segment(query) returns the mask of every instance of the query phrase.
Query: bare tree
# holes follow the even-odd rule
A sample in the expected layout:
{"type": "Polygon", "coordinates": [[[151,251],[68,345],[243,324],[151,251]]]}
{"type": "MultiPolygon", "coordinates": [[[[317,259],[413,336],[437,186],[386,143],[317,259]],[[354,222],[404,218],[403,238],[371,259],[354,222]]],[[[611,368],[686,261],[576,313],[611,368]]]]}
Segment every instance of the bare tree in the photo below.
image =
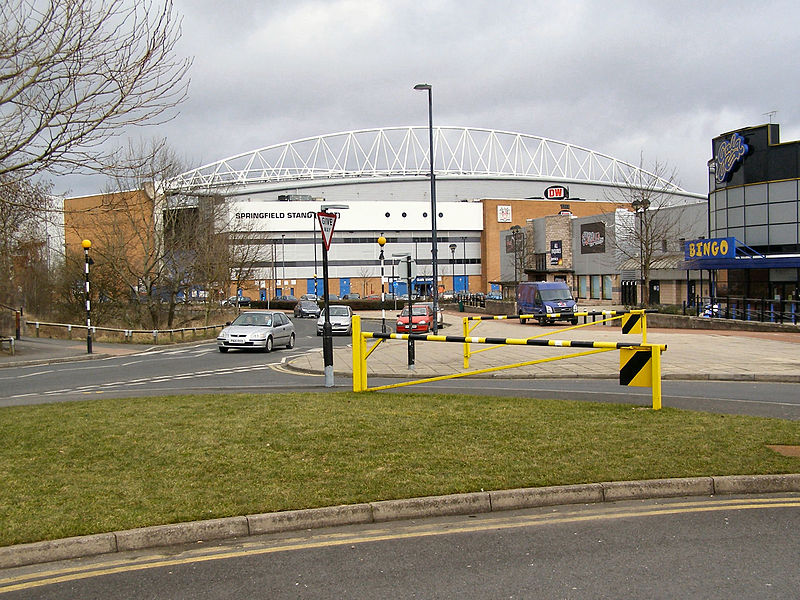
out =
{"type": "Polygon", "coordinates": [[[170,110],[186,97],[191,59],[177,57],[173,51],[180,36],[180,22],[174,14],[171,0],[132,2],[124,0],[6,0],[0,4],[1,30],[0,41],[0,175],[14,173],[18,177],[44,170],[67,172],[113,164],[103,144],[123,127],[162,122],[171,118],[170,110]]]}
{"type": "Polygon", "coordinates": [[[361,266],[358,271],[359,277],[362,281],[362,298],[367,296],[368,294],[367,288],[368,280],[373,277],[373,268],[369,266],[361,266]]]}
{"type": "Polygon", "coordinates": [[[48,194],[47,186],[26,181],[17,181],[6,175],[0,175],[0,303],[16,306],[25,305],[37,309],[47,304],[48,250],[46,216],[50,214],[52,201],[48,194]]]}
{"type": "Polygon", "coordinates": [[[676,203],[674,192],[679,186],[675,169],[657,161],[646,171],[643,167],[643,162],[641,158],[636,180],[628,186],[619,188],[616,193],[607,195],[607,199],[615,204],[616,208],[632,211],[631,218],[616,219],[616,234],[609,237],[609,241],[622,258],[637,259],[640,276],[642,305],[649,305],[649,292],[651,273],[654,263],[667,252],[677,250],[676,244],[678,239],[684,235],[686,225],[681,218],[680,204],[676,203]]]}

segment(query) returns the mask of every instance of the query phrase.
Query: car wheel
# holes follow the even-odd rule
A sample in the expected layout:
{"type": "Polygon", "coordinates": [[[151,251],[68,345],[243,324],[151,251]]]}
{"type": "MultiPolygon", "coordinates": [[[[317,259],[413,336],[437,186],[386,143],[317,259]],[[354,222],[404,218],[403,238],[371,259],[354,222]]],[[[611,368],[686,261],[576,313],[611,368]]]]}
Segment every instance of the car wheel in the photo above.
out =
{"type": "Polygon", "coordinates": [[[544,318],[537,318],[537,321],[540,326],[544,326],[546,323],[546,319],[544,318]]]}
{"type": "Polygon", "coordinates": [[[527,320],[520,315],[519,318],[520,324],[525,324],[527,320]]]}
{"type": "Polygon", "coordinates": [[[273,339],[270,335],[266,340],[264,350],[266,352],[271,352],[273,348],[273,339]]]}
{"type": "Polygon", "coordinates": [[[228,348],[220,346],[218,348],[220,353],[226,353],[228,350],[228,348]]]}
{"type": "Polygon", "coordinates": [[[578,325],[579,320],[577,319],[579,318],[575,317],[571,320],[571,324],[574,325],[578,325]]]}
{"type": "Polygon", "coordinates": [[[287,349],[291,349],[294,348],[295,344],[295,332],[290,335],[289,341],[286,346],[287,349]]]}

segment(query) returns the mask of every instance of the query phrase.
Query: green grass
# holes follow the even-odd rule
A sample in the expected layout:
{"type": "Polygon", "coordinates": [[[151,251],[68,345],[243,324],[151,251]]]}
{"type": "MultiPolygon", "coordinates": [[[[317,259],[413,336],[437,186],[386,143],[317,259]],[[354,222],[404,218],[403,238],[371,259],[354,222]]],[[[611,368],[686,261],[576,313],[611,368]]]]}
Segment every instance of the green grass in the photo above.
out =
{"type": "Polygon", "coordinates": [[[765,444],[800,444],[800,423],[784,420],[705,414],[666,408],[658,412],[629,406],[513,398],[371,393],[339,394],[218,395],[99,400],[0,409],[0,545],[4,545],[173,522],[416,496],[575,483],[687,476],[800,472],[800,459],[782,456],[766,448],[765,444]]]}

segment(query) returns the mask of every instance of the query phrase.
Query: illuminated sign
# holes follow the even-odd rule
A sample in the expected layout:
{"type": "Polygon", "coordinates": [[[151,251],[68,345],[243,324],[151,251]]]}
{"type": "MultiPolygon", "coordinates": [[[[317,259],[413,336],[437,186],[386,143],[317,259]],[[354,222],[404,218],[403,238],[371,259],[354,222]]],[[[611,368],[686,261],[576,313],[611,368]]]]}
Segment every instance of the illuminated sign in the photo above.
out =
{"type": "Polygon", "coordinates": [[[732,172],[747,154],[750,146],[745,143],[745,139],[739,133],[734,133],[729,140],[722,141],[718,147],[715,159],[716,166],[715,177],[717,182],[721,183],[727,180],[732,172]]]}
{"type": "Polygon", "coordinates": [[[685,242],[685,260],[698,260],[725,258],[735,258],[736,252],[736,238],[729,237],[727,238],[702,239],[685,242]]]}
{"type": "Polygon", "coordinates": [[[565,199],[569,198],[569,191],[567,187],[561,186],[550,186],[544,190],[544,197],[549,200],[558,200],[565,199]]]}

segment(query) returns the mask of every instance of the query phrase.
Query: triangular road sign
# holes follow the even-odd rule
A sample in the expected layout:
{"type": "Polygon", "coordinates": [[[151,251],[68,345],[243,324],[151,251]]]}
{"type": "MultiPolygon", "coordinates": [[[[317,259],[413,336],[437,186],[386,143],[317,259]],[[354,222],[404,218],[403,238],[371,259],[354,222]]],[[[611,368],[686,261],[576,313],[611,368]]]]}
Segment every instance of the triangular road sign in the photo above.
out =
{"type": "Polygon", "coordinates": [[[323,242],[324,242],[326,250],[329,250],[335,223],[337,219],[337,215],[333,213],[318,212],[317,217],[320,224],[323,242]]]}

